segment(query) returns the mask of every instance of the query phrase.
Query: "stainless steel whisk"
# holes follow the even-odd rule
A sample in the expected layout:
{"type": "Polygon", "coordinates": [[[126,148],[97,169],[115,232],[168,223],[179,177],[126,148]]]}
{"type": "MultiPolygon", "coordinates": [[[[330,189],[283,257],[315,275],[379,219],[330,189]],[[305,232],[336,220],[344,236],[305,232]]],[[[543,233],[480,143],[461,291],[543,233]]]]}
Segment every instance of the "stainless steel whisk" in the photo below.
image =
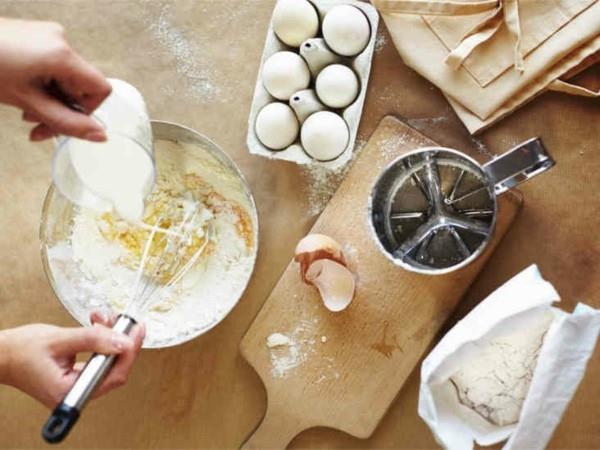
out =
{"type": "MultiPolygon", "coordinates": [[[[194,225],[199,210],[195,208],[187,212],[175,231],[160,228],[161,218],[154,225],[146,242],[130,297],[130,301],[124,313],[120,314],[111,329],[127,335],[147,310],[159,290],[173,286],[185,276],[204,252],[213,235],[213,225],[209,222],[202,244],[189,259],[185,259],[182,254],[191,243],[197,229],[194,225]],[[162,233],[160,244],[164,244],[164,248],[154,263],[150,263],[150,249],[156,233],[162,233]],[[166,282],[161,284],[158,278],[164,274],[173,274],[166,282]]],[[[107,375],[114,364],[117,356],[94,353],[90,358],[72,388],[53,411],[42,430],[42,436],[48,443],[59,443],[66,437],[77,421],[88,400],[107,375]]]]}

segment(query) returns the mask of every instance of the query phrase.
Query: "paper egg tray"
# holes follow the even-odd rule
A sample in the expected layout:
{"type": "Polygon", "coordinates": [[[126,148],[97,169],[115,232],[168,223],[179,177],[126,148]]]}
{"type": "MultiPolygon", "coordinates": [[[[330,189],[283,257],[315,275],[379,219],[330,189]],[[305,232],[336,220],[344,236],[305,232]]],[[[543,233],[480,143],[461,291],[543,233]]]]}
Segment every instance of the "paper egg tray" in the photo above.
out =
{"type": "MultiPolygon", "coordinates": [[[[299,49],[289,47],[281,42],[273,31],[272,22],[270,23],[256,84],[253,100],[249,117],[247,143],[250,153],[273,159],[285,160],[301,164],[310,164],[315,163],[333,170],[344,166],[351,160],[364,104],[374,51],[379,19],[378,14],[374,7],[369,4],[360,1],[336,0],[309,0],[318,10],[321,25],[325,15],[332,7],[343,4],[352,5],[361,10],[369,21],[371,33],[368,44],[364,50],[355,57],[343,57],[343,63],[353,69],[360,81],[360,90],[356,99],[352,104],[342,110],[330,109],[336,113],[341,114],[349,129],[349,139],[347,147],[340,156],[333,160],[325,162],[321,162],[314,159],[305,152],[300,142],[300,133],[293,144],[282,150],[272,150],[263,145],[258,138],[255,131],[255,124],[257,116],[261,109],[269,103],[279,101],[270,95],[263,85],[262,74],[264,63],[273,54],[280,51],[292,51],[299,54],[299,49]]],[[[312,77],[309,88],[314,89],[315,77],[312,77]]],[[[321,29],[316,37],[322,37],[321,29]]]]}

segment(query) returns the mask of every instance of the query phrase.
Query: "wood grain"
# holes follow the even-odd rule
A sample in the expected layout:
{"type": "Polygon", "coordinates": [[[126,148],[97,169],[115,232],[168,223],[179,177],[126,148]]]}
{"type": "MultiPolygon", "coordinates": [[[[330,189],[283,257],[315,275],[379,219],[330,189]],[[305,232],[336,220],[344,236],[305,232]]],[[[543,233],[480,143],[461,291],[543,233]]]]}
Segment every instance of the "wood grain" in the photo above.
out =
{"type": "Polygon", "coordinates": [[[374,178],[388,163],[404,152],[436,144],[392,116],[383,119],[312,231],[329,235],[339,242],[354,247],[359,282],[353,303],[343,313],[330,313],[322,306],[317,290],[301,282],[297,263],[290,263],[241,343],[241,352],[262,378],[267,391],[268,405],[265,418],[253,436],[243,445],[246,449],[285,448],[293,437],[304,429],[321,426],[342,430],[356,437],[366,438],[371,435],[407,378],[513,221],[521,205],[520,196],[513,193],[501,198],[498,225],[492,242],[482,257],[464,269],[440,276],[429,276],[408,272],[394,265],[379,251],[371,237],[367,215],[367,202],[374,178]],[[298,366],[281,373],[274,370],[271,358],[272,352],[284,352],[289,350],[266,348],[266,338],[276,332],[291,336],[302,361],[298,366]]]}

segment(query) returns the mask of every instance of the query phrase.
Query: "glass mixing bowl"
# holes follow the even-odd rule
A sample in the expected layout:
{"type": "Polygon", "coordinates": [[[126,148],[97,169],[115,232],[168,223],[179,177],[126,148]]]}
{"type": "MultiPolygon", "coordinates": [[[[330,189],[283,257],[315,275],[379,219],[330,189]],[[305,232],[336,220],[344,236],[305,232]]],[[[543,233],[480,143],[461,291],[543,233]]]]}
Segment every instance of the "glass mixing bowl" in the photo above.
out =
{"type": "MultiPolygon", "coordinates": [[[[182,170],[186,170],[189,161],[200,161],[210,173],[210,181],[217,191],[222,187],[235,198],[236,203],[242,207],[250,219],[252,227],[249,233],[250,264],[245,272],[237,274],[238,279],[229,281],[235,281],[236,291],[231,293],[214,316],[207,321],[200,310],[196,321],[193,314],[186,315],[186,320],[173,323],[158,336],[154,336],[150,326],[144,344],[145,348],[160,348],[181,344],[209,331],[227,316],[240,299],[251,277],[255,264],[258,245],[258,220],[256,206],[250,190],[242,174],[235,164],[215,143],[191,129],[177,124],[161,121],[152,121],[153,138],[156,144],[162,141],[178,144],[161,150],[161,145],[156,145],[156,156],[159,173],[161,158],[167,158],[181,165],[182,170]]],[[[52,185],[48,191],[43,208],[40,231],[42,258],[46,275],[55,294],[65,308],[81,325],[89,325],[89,313],[95,309],[104,309],[94,299],[82,294],[81,287],[83,282],[82,273],[70,267],[78,264],[66,250],[58,258],[50,257],[51,252],[56,251],[57,244],[69,241],[78,208],[61,195],[52,185]]],[[[166,320],[171,312],[163,312],[166,320]]]]}

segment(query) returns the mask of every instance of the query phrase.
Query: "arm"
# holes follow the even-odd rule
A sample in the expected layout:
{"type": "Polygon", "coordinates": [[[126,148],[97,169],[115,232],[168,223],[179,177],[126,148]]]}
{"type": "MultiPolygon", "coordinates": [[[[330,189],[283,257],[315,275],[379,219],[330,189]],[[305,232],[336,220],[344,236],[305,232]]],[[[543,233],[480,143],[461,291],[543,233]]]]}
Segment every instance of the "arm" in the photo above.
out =
{"type": "Polygon", "coordinates": [[[114,332],[108,327],[109,322],[95,312],[92,317],[93,327],[63,328],[40,324],[31,325],[0,331],[0,383],[10,385],[26,393],[52,409],[60,402],[77,378],[84,364],[75,362],[76,355],[81,352],[94,352],[120,355],[114,367],[95,394],[99,396],[125,383],[134,361],[140,349],[145,333],[143,326],[136,325],[130,336],[114,332]]]}
{"type": "Polygon", "coordinates": [[[23,111],[23,120],[37,124],[31,130],[30,139],[34,141],[42,140],[57,134],[65,134],[95,141],[104,141],[106,137],[101,126],[88,116],[111,93],[111,86],[102,74],[76,53],[65,40],[63,28],[59,24],[48,22],[28,21],[0,18],[0,102],[19,108],[23,111]],[[85,114],[72,110],[49,92],[49,86],[57,86],[61,92],[80,106],[85,114]]]}

